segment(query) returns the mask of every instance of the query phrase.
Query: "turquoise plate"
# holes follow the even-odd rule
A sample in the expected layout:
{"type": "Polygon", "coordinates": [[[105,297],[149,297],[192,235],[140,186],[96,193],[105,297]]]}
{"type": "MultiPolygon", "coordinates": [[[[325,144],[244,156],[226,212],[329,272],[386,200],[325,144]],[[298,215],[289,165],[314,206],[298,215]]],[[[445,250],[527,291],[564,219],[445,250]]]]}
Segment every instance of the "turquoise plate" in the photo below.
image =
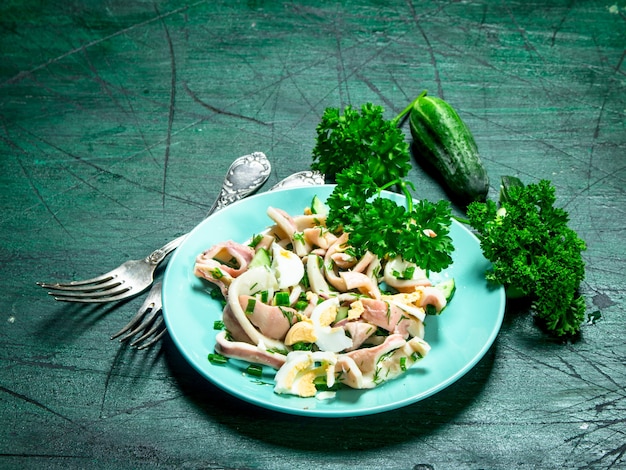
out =
{"type": "MultiPolygon", "coordinates": [[[[316,194],[324,201],[333,189],[332,185],[279,190],[250,197],[216,213],[197,226],[173,255],[166,270],[163,288],[163,310],[167,328],[175,344],[185,358],[198,372],[215,385],[232,395],[259,406],[289,414],[323,417],[341,417],[373,414],[403,407],[435,394],[456,381],[471,369],[483,357],[497,336],[504,316],[505,297],[503,288],[489,288],[483,274],[490,264],[483,256],[476,237],[459,223],[453,222],[451,233],[455,246],[452,265],[439,276],[455,278],[457,289],[454,297],[441,316],[426,318],[425,338],[432,348],[429,354],[401,377],[370,390],[341,389],[331,399],[306,398],[274,394],[273,389],[274,371],[268,368],[260,378],[246,374],[246,363],[231,360],[225,365],[214,365],[206,358],[214,350],[216,331],[213,326],[216,320],[220,320],[222,311],[220,303],[210,297],[208,283],[193,276],[193,269],[196,256],[216,243],[228,240],[244,242],[273,223],[265,211],[270,206],[280,208],[291,214],[301,214],[316,194]]],[[[403,203],[403,197],[388,192],[386,196],[403,203]]]]}

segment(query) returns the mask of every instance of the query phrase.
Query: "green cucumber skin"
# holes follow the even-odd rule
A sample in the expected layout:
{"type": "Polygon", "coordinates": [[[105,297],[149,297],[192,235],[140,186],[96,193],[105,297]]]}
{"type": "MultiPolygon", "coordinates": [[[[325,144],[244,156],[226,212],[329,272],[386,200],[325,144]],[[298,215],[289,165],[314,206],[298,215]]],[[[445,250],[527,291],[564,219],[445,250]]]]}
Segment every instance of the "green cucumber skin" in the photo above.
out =
{"type": "Polygon", "coordinates": [[[474,201],[485,202],[489,188],[489,179],[485,168],[479,155],[476,143],[468,128],[455,111],[447,102],[436,97],[422,96],[415,103],[410,113],[410,128],[416,150],[416,158],[423,158],[436,169],[441,176],[447,188],[465,204],[474,201]]]}

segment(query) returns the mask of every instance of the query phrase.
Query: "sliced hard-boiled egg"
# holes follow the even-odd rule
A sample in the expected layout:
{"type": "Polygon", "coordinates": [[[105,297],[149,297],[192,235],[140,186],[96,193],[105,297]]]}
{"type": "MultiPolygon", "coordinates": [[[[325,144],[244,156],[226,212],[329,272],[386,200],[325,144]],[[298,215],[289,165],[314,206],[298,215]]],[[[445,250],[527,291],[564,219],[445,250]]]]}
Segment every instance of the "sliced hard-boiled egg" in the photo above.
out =
{"type": "Polygon", "coordinates": [[[301,342],[310,343],[314,343],[317,338],[313,324],[307,319],[296,323],[290,328],[285,337],[284,342],[286,346],[291,346],[297,343],[301,342]]]}
{"type": "Polygon", "coordinates": [[[353,343],[351,338],[347,336],[345,330],[339,327],[332,327],[331,324],[334,320],[339,306],[339,301],[335,296],[317,305],[312,312],[310,318],[313,324],[316,338],[315,342],[321,351],[334,352],[340,352],[351,347],[353,343]]]}
{"type": "Polygon", "coordinates": [[[358,300],[351,303],[350,306],[347,316],[348,320],[354,320],[358,319],[365,310],[363,303],[359,300],[358,300]]]}
{"type": "Polygon", "coordinates": [[[388,300],[389,303],[394,305],[410,315],[423,322],[425,318],[425,312],[423,308],[414,306],[414,305],[400,301],[395,300],[388,300]]]}
{"type": "Polygon", "coordinates": [[[315,380],[319,377],[324,377],[327,386],[332,387],[335,382],[335,365],[337,361],[336,356],[332,353],[318,351],[314,352],[308,351],[292,351],[287,356],[286,362],[280,368],[276,374],[274,391],[279,394],[290,394],[302,397],[311,397],[316,395],[317,391],[315,384],[315,380]]]}
{"type": "Polygon", "coordinates": [[[266,266],[257,266],[246,271],[233,282],[229,291],[229,296],[237,299],[242,295],[249,295],[253,296],[262,291],[267,291],[269,299],[274,296],[274,291],[279,287],[275,276],[266,266]]]}
{"type": "Polygon", "coordinates": [[[292,252],[282,247],[276,243],[272,243],[272,250],[273,258],[271,267],[278,281],[278,285],[280,289],[284,289],[298,285],[304,274],[304,266],[299,256],[292,252]]]}

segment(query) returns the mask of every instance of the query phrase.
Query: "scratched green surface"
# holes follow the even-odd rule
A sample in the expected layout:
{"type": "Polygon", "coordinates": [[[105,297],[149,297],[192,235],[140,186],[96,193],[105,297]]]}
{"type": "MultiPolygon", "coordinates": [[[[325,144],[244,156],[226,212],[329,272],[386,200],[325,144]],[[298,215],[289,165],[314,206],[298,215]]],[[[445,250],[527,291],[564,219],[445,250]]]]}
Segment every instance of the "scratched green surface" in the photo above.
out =
{"type": "MultiPolygon", "coordinates": [[[[626,468],[625,222],[626,4],[622,1],[437,1],[292,1],[103,2],[6,0],[0,4],[0,429],[0,468],[352,468],[357,469],[626,468]],[[230,160],[254,150],[266,152],[274,166],[268,185],[309,165],[315,127],[325,107],[372,102],[383,105],[391,118],[424,88],[450,101],[472,129],[492,180],[490,196],[496,197],[499,175],[513,174],[530,183],[546,177],[555,183],[560,205],[571,213],[571,224],[588,243],[586,279],[582,286],[589,311],[602,311],[598,323],[584,326],[580,341],[563,345],[549,340],[535,327],[525,307],[511,304],[497,341],[483,360],[462,379],[436,396],[404,409],[375,416],[337,421],[288,417],[246,405],[216,390],[190,369],[167,337],[160,347],[141,353],[108,339],[141,305],[142,299],[98,307],[57,304],[34,282],[89,277],[149,252],[198,223],[215,197],[230,160]]],[[[411,173],[419,197],[444,198],[446,193],[416,165],[411,173]]]]}

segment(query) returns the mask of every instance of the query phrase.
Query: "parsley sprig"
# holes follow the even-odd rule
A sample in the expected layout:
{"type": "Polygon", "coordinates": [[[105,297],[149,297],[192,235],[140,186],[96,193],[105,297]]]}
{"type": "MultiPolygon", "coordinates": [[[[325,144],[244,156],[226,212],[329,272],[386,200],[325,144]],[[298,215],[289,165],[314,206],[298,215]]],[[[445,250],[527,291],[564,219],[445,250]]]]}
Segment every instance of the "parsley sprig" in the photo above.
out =
{"type": "Polygon", "coordinates": [[[440,201],[435,204],[423,199],[415,204],[408,189],[415,189],[405,178],[411,168],[409,148],[399,124],[414,106],[412,101],[395,119],[387,120],[383,117],[384,108],[368,102],[358,110],[350,106],[346,107],[342,114],[338,108],[327,108],[317,128],[317,138],[313,153],[312,169],[320,171],[338,184],[326,202],[329,208],[327,224],[331,230],[339,229],[349,232],[351,249],[358,256],[370,251],[382,259],[400,256],[406,261],[413,262],[428,272],[438,272],[450,265],[453,246],[449,231],[451,220],[451,209],[448,201],[440,201]],[[381,192],[392,187],[405,195],[406,202],[404,206],[382,196],[381,192]]]}
{"type": "Polygon", "coordinates": [[[330,230],[341,229],[350,233],[349,242],[357,257],[369,251],[383,259],[392,258],[400,254],[404,260],[415,263],[428,272],[438,272],[450,265],[452,261],[451,254],[454,248],[449,232],[451,221],[451,212],[449,202],[444,200],[435,203],[425,200],[414,202],[409,190],[413,189],[411,183],[401,179],[396,179],[379,186],[369,172],[369,168],[367,164],[356,163],[336,175],[337,185],[327,200],[329,209],[327,224],[330,230]],[[380,192],[392,186],[398,186],[405,195],[406,206],[399,205],[393,200],[382,196],[380,192]]]}
{"type": "Polygon", "coordinates": [[[334,181],[339,173],[357,163],[366,165],[368,173],[377,186],[381,186],[406,176],[411,168],[409,148],[404,135],[398,124],[413,107],[413,102],[392,120],[385,120],[383,107],[369,103],[364,104],[359,110],[347,105],[342,114],[338,108],[327,108],[324,113],[316,129],[317,133],[316,144],[313,150],[313,162],[310,168],[321,172],[334,181]]]}
{"type": "Polygon", "coordinates": [[[503,285],[510,291],[516,291],[518,296],[528,297],[532,300],[536,318],[545,325],[547,331],[559,337],[570,336],[578,333],[585,316],[585,301],[578,293],[579,286],[585,276],[584,263],[581,252],[586,249],[586,244],[568,224],[568,215],[566,211],[555,206],[555,189],[548,180],[542,180],[535,184],[524,185],[516,178],[504,176],[499,208],[492,200],[482,203],[475,202],[468,205],[467,215],[472,226],[479,231],[478,237],[485,257],[492,262],[493,267],[487,274],[487,279],[503,285]]]}

